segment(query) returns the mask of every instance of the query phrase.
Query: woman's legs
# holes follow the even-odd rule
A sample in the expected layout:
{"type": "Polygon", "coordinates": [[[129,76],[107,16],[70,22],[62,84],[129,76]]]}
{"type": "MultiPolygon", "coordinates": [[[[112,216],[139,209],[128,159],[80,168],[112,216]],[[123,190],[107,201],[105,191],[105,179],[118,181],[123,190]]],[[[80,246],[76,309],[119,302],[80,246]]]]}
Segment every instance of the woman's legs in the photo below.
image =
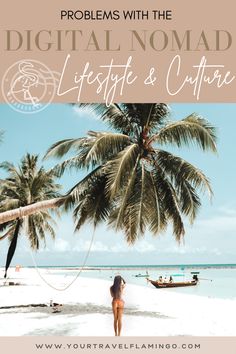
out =
{"type": "Polygon", "coordinates": [[[113,312],[114,318],[114,328],[115,336],[120,336],[121,331],[122,327],[122,316],[124,307],[123,302],[118,302],[120,303],[114,302],[112,305],[113,312]]]}
{"type": "Polygon", "coordinates": [[[112,304],[113,313],[114,317],[114,328],[115,336],[117,336],[117,327],[118,311],[117,304],[113,303],[115,304],[112,304]]]}
{"type": "Polygon", "coordinates": [[[121,332],[122,326],[122,321],[123,307],[119,307],[121,308],[117,308],[117,323],[118,331],[118,335],[119,337],[121,332]]]}

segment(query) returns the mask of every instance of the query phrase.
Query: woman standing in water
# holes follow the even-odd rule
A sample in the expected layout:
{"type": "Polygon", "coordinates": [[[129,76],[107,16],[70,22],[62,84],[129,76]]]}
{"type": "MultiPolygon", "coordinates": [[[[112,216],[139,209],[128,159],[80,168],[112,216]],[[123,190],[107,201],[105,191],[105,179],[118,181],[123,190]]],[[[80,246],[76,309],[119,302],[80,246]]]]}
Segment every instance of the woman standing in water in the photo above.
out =
{"type": "Polygon", "coordinates": [[[112,306],[114,318],[114,326],[115,336],[120,336],[122,325],[122,317],[124,306],[124,301],[122,298],[123,291],[125,284],[125,282],[123,278],[119,275],[115,276],[113,285],[111,286],[110,291],[111,295],[113,299],[112,302],[112,306]]]}

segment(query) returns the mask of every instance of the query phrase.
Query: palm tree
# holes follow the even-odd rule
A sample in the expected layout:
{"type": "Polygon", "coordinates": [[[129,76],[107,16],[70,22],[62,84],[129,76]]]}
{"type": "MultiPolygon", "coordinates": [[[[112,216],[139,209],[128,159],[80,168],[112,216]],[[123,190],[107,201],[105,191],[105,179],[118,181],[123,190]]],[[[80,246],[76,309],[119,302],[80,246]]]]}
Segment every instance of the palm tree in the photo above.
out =
{"type": "Polygon", "coordinates": [[[201,204],[198,191],[207,191],[211,197],[212,191],[208,179],[199,169],[183,159],[163,149],[164,144],[180,147],[191,144],[196,145],[204,151],[209,150],[216,152],[216,141],[215,128],[206,120],[195,114],[190,115],[182,120],[173,122],[169,120],[169,109],[166,104],[155,104],[113,104],[108,107],[104,104],[81,104],[80,107],[90,108],[106,123],[112,128],[111,132],[100,132],[90,131],[86,137],[59,141],[49,148],[46,157],[62,157],[71,150],[75,151],[75,155],[55,167],[54,171],[60,176],[69,168],[87,168],[89,172],[86,177],[70,190],[64,204],[66,209],[75,206],[74,213],[77,231],[86,221],[92,221],[95,228],[99,222],[104,221],[116,229],[124,232],[127,242],[133,244],[148,228],[154,236],[164,231],[170,221],[173,225],[173,233],[176,240],[180,241],[185,232],[184,228],[183,217],[187,216],[192,224],[201,204]]]}
{"type": "MultiPolygon", "coordinates": [[[[0,189],[0,213],[10,209],[19,208],[19,210],[26,206],[49,199],[59,197],[59,185],[55,183],[55,175],[53,171],[48,172],[42,167],[38,168],[38,156],[26,154],[21,161],[20,166],[16,167],[12,164],[8,162],[1,163],[0,167],[6,171],[8,175],[7,179],[1,180],[0,189]]],[[[5,232],[5,233],[1,238],[9,237],[10,241],[6,264],[6,272],[5,277],[7,274],[7,270],[10,264],[16,248],[19,235],[24,232],[26,233],[30,242],[30,245],[33,250],[38,250],[41,241],[46,242],[46,233],[49,233],[54,239],[55,235],[55,232],[52,225],[56,223],[47,211],[40,211],[24,218],[21,214],[16,220],[6,222],[0,225],[0,231],[5,232]]]]}

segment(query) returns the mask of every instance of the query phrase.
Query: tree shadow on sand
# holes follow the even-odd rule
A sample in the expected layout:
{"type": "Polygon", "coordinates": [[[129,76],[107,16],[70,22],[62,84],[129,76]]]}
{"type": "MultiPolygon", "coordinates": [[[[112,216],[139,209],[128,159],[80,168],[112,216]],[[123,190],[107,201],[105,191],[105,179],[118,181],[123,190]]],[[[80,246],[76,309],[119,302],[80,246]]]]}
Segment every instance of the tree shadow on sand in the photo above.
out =
{"type": "MultiPolygon", "coordinates": [[[[10,306],[0,307],[1,314],[13,313],[17,309],[21,313],[37,313],[44,314],[50,316],[60,316],[65,315],[73,317],[80,315],[93,314],[112,314],[112,310],[109,306],[97,305],[90,303],[85,304],[74,304],[72,305],[68,304],[64,305],[60,308],[60,312],[53,313],[53,308],[42,304],[34,305],[36,304],[28,305],[24,305],[10,306]]],[[[142,316],[156,318],[168,319],[169,317],[159,312],[153,311],[142,311],[135,307],[126,307],[124,311],[124,315],[135,316],[142,316]]]]}

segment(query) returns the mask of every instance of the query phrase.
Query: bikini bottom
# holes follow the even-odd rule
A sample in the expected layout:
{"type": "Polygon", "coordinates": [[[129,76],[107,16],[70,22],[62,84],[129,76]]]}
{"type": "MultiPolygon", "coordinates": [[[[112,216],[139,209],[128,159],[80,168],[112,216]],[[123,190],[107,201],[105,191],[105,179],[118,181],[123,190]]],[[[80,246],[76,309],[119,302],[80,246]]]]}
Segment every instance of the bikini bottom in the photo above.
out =
{"type": "Polygon", "coordinates": [[[124,306],[124,301],[121,299],[113,299],[112,304],[112,305],[116,305],[117,308],[123,308],[124,306]]]}

